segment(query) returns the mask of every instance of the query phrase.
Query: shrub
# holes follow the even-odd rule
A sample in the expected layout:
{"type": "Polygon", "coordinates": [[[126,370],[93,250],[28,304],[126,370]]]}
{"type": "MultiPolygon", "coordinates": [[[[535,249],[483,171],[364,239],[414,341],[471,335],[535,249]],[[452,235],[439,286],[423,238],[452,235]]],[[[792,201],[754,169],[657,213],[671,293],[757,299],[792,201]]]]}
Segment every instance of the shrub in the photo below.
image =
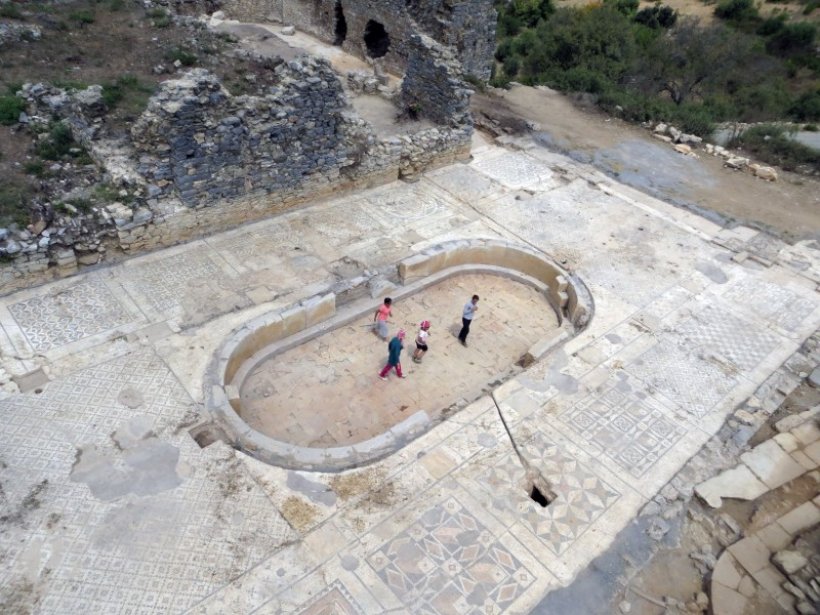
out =
{"type": "Polygon", "coordinates": [[[794,118],[800,121],[820,121],[820,88],[803,94],[790,106],[789,114],[794,118]]]}
{"type": "Polygon", "coordinates": [[[25,111],[25,102],[23,99],[13,95],[8,96],[0,96],[0,124],[7,125],[11,125],[17,122],[21,112],[25,111]]]}
{"type": "Polygon", "coordinates": [[[807,22],[796,22],[798,23],[786,24],[773,35],[766,44],[766,50],[770,53],[781,56],[786,56],[813,51],[813,45],[816,35],[816,29],[815,25],[807,22]]]}
{"type": "Polygon", "coordinates": [[[503,68],[504,74],[513,79],[519,72],[520,64],[519,59],[515,56],[509,56],[504,60],[503,64],[503,68]]]}
{"type": "Polygon", "coordinates": [[[676,108],[673,120],[677,123],[684,132],[691,133],[701,136],[706,136],[712,134],[714,127],[714,119],[712,113],[709,108],[701,104],[685,104],[676,108]]]}
{"type": "Polygon", "coordinates": [[[13,2],[9,2],[0,6],[0,17],[4,18],[22,20],[24,17],[17,4],[13,2]]]}
{"type": "Polygon", "coordinates": [[[742,24],[759,20],[760,18],[758,10],[752,0],[724,0],[719,3],[714,12],[715,16],[730,22],[737,24],[742,24]]]}
{"type": "Polygon", "coordinates": [[[147,13],[148,17],[152,19],[153,26],[160,28],[165,28],[171,26],[171,16],[164,8],[154,8],[147,13]]]}
{"type": "Polygon", "coordinates": [[[669,29],[676,23],[678,16],[678,12],[668,6],[657,6],[647,7],[639,11],[635,14],[634,21],[638,23],[653,29],[669,29]]]}
{"type": "Polygon", "coordinates": [[[48,133],[48,137],[38,142],[36,146],[36,151],[37,155],[46,160],[59,160],[68,156],[71,154],[71,149],[76,146],[70,128],[62,122],[58,122],[53,125],[48,133]]]}
{"type": "Polygon", "coordinates": [[[817,132],[820,130],[816,124],[807,124],[802,127],[803,132],[804,131],[809,132],[817,132]]]}
{"type": "Polygon", "coordinates": [[[635,15],[638,9],[639,4],[639,0],[604,0],[604,3],[627,17],[631,17],[635,15]]]}
{"type": "Polygon", "coordinates": [[[198,59],[196,55],[187,49],[180,47],[174,47],[165,54],[166,59],[172,62],[179,61],[184,66],[189,67],[195,65],[198,59]]]}
{"type": "Polygon", "coordinates": [[[26,174],[33,175],[37,177],[44,177],[47,173],[46,169],[42,162],[38,160],[39,161],[29,161],[24,164],[24,171],[26,174]]]}
{"type": "Polygon", "coordinates": [[[103,84],[102,96],[105,103],[109,108],[113,108],[117,106],[125,99],[132,103],[140,103],[135,106],[145,107],[146,94],[152,92],[152,88],[141,83],[136,76],[128,74],[119,77],[115,82],[103,84]]]}
{"type": "Polygon", "coordinates": [[[80,10],[73,11],[68,15],[69,19],[78,23],[82,26],[88,24],[94,23],[95,19],[94,13],[89,9],[82,9],[80,10]]]}
{"type": "Polygon", "coordinates": [[[786,16],[784,13],[765,19],[756,30],[756,34],[763,36],[771,36],[783,28],[785,23],[786,16]]]}
{"type": "Polygon", "coordinates": [[[772,125],[759,125],[746,131],[730,143],[731,147],[743,147],[761,159],[773,164],[777,164],[787,170],[795,170],[802,166],[816,167],[820,166],[820,153],[792,139],[789,134],[782,126],[772,125]]]}

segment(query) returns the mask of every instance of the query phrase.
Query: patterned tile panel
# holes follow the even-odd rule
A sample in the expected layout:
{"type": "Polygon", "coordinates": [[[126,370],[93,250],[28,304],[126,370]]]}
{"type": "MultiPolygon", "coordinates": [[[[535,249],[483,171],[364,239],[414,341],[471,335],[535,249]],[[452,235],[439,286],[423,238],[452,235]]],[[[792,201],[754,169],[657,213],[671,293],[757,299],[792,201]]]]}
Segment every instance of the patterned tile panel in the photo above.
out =
{"type": "Polygon", "coordinates": [[[502,155],[484,158],[474,162],[471,166],[489,177],[510,188],[517,189],[548,182],[552,176],[552,172],[547,165],[540,163],[520,152],[507,152],[502,155]]]}
{"type": "Polygon", "coordinates": [[[625,370],[668,398],[693,417],[700,418],[704,416],[733,389],[738,379],[731,366],[720,366],[714,362],[704,359],[677,346],[674,338],[667,336],[642,354],[634,361],[626,366],[625,370]]]}
{"type": "Polygon", "coordinates": [[[533,575],[506,547],[496,542],[491,532],[455,498],[451,497],[421,513],[417,522],[387,542],[368,557],[368,562],[379,576],[412,613],[449,615],[453,613],[473,614],[501,612],[516,600],[534,581],[533,575]]]}
{"type": "Polygon", "coordinates": [[[10,305],[8,309],[35,351],[42,352],[110,330],[133,321],[134,319],[100,279],[88,278],[53,294],[38,296],[10,305]]]}
{"type": "Polygon", "coordinates": [[[534,502],[529,496],[526,474],[517,456],[511,453],[480,469],[480,474],[473,479],[476,486],[487,495],[493,513],[505,526],[520,521],[536,538],[556,555],[562,555],[608,509],[621,497],[618,490],[599,477],[568,451],[539,432],[523,446],[523,451],[534,467],[549,482],[557,498],[545,508],[534,502]]]}
{"type": "Polygon", "coordinates": [[[595,454],[604,455],[636,478],[640,478],[655,465],[657,461],[683,437],[686,432],[684,428],[668,417],[662,406],[650,398],[642,399],[632,392],[619,390],[616,384],[601,393],[594,393],[560,415],[559,419],[587,440],[592,446],[595,454]]]}
{"type": "Polygon", "coordinates": [[[364,611],[359,606],[341,581],[336,580],[314,599],[302,606],[298,612],[298,615],[364,615],[364,611]]]}
{"type": "Polygon", "coordinates": [[[779,345],[780,341],[778,337],[718,308],[710,306],[678,327],[677,331],[696,346],[704,349],[713,350],[734,363],[740,370],[749,371],[755,367],[779,345]]]}
{"type": "Polygon", "coordinates": [[[756,278],[747,277],[736,282],[723,296],[736,304],[750,310],[756,315],[768,321],[772,322],[789,331],[795,331],[806,317],[816,308],[818,302],[807,299],[788,289],[756,278]]]}
{"type": "Polygon", "coordinates": [[[129,272],[129,280],[154,308],[160,312],[178,307],[180,297],[184,295],[189,283],[194,280],[219,278],[224,273],[204,250],[194,250],[135,266],[129,272]]]}
{"type": "Polygon", "coordinates": [[[17,395],[0,401],[0,477],[6,498],[0,498],[0,515],[9,520],[0,534],[0,549],[7,565],[0,568],[0,603],[4,589],[21,582],[22,561],[35,550],[50,572],[34,580],[34,591],[41,595],[36,612],[155,613],[182,612],[257,563],[284,542],[294,537],[290,528],[229,448],[215,446],[201,450],[183,429],[192,417],[193,403],[173,375],[151,351],[121,357],[49,384],[41,395],[17,395]],[[159,489],[151,482],[152,488],[113,499],[98,498],[85,482],[72,481],[72,471],[79,459],[78,449],[99,451],[99,463],[110,464],[112,475],[130,466],[136,483],[155,480],[157,466],[145,457],[157,449],[157,443],[179,455],[179,463],[170,466],[175,479],[159,489]],[[154,428],[143,444],[115,444],[111,434],[139,416],[154,428]]]}

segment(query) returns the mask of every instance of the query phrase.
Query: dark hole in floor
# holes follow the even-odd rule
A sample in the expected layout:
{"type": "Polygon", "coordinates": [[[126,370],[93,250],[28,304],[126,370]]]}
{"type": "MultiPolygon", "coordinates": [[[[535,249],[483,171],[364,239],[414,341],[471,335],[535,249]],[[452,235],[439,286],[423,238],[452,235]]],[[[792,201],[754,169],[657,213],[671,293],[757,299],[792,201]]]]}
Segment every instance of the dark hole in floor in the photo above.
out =
{"type": "Polygon", "coordinates": [[[551,500],[541,492],[537,486],[533,485],[530,495],[530,498],[537,503],[542,507],[547,507],[551,502],[551,500]]]}
{"type": "Polygon", "coordinates": [[[34,391],[35,394],[41,394],[43,391],[43,389],[41,388],[36,388],[34,391]]]}
{"type": "Polygon", "coordinates": [[[192,428],[189,432],[192,437],[201,448],[205,448],[219,440],[225,442],[229,441],[227,434],[222,429],[212,423],[192,428]]]}

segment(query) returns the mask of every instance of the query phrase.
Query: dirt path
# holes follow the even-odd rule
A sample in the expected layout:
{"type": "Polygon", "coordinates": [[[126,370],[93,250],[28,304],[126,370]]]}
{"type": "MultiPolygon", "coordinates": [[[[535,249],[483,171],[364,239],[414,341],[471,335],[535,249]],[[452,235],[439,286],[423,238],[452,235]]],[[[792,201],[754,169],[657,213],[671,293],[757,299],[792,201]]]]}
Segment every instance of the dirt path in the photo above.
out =
{"type": "Polygon", "coordinates": [[[620,181],[659,198],[697,211],[719,222],[744,224],[768,230],[788,241],[820,237],[820,181],[779,170],[780,180],[772,183],[723,167],[721,159],[702,153],[698,159],[677,154],[669,145],[653,139],[647,130],[591,109],[584,109],[562,94],[542,87],[516,86],[509,90],[495,90],[474,96],[474,114],[499,121],[501,126],[513,131],[527,130],[524,120],[537,123],[535,138],[546,147],[564,153],[577,160],[590,163],[620,181]]]}

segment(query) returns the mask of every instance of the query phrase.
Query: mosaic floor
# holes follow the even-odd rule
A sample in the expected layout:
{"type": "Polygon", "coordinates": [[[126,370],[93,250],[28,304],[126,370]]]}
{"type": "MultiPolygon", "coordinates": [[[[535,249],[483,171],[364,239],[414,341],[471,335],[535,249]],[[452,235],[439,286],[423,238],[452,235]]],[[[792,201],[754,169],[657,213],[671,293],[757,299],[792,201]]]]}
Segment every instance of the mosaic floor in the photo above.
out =
{"type": "MultiPolygon", "coordinates": [[[[0,350],[5,378],[0,399],[0,558],[0,611],[47,613],[526,613],[549,592],[572,581],[721,425],[727,415],[820,326],[818,253],[774,246],[751,228],[726,229],[620,186],[591,169],[522,141],[514,152],[476,140],[473,162],[438,169],[412,184],[397,183],[293,211],[269,220],[0,299],[0,350]],[[464,237],[501,237],[540,248],[587,281],[597,309],[588,330],[494,391],[522,455],[550,484],[557,497],[545,509],[530,498],[531,485],[491,401],[483,396],[396,453],[372,466],[338,475],[289,471],[264,465],[218,442],[201,449],[188,430],[201,419],[205,366],[228,332],[253,317],[323,291],[343,277],[365,269],[376,271],[437,242],[464,237]],[[769,250],[771,266],[736,258],[727,246],[760,245],[769,250]],[[34,387],[30,372],[44,374],[34,387]]],[[[290,384],[310,388],[312,373],[290,384]]]]}

